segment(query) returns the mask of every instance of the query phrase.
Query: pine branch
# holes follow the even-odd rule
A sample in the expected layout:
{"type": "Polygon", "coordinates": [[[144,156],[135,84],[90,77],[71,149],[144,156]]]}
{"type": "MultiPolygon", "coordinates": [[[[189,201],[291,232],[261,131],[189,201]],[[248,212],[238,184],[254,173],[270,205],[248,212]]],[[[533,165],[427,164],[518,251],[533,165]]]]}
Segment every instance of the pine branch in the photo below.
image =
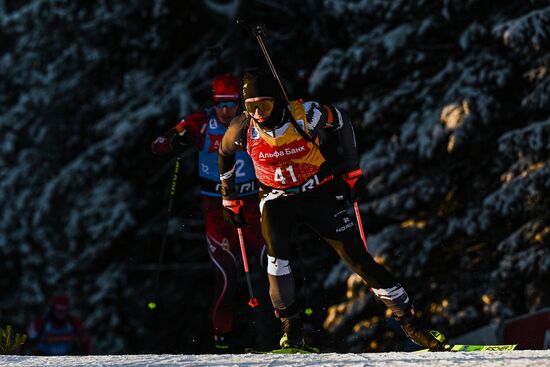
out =
{"type": "Polygon", "coordinates": [[[27,339],[27,335],[23,334],[15,333],[15,339],[12,340],[12,325],[8,325],[4,328],[0,328],[0,354],[5,355],[14,354],[17,349],[24,344],[27,339]]]}

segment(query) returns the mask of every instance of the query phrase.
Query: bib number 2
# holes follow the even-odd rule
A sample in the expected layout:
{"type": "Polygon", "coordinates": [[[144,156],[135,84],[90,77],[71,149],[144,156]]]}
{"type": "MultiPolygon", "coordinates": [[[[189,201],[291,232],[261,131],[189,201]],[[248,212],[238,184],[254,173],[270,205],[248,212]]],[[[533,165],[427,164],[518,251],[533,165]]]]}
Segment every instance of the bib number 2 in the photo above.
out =
{"type": "Polygon", "coordinates": [[[284,173],[283,168],[279,167],[275,169],[274,177],[274,181],[279,182],[283,185],[286,185],[288,181],[287,179],[288,175],[293,183],[297,182],[296,176],[295,176],[292,165],[290,165],[285,168],[286,173],[285,171],[284,173]],[[285,177],[285,174],[286,174],[287,177],[285,177]]]}
{"type": "Polygon", "coordinates": [[[238,177],[242,177],[246,175],[245,168],[244,169],[245,164],[244,160],[241,159],[237,159],[235,163],[235,176],[238,177]]]}

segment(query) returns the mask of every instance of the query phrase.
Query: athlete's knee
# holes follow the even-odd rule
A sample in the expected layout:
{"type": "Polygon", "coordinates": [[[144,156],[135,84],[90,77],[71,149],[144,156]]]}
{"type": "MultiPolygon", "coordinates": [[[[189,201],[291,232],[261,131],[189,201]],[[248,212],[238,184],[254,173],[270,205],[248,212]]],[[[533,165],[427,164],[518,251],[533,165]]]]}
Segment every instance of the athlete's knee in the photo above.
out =
{"type": "Polygon", "coordinates": [[[275,276],[280,276],[290,274],[292,273],[289,260],[286,260],[267,255],[268,264],[267,269],[268,274],[275,276]]]}

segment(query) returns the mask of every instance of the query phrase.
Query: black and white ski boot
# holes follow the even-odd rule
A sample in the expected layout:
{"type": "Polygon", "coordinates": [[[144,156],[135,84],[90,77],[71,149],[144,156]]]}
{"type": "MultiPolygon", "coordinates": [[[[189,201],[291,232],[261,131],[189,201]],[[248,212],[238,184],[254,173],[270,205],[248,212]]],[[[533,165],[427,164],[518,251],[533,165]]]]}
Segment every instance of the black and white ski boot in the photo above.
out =
{"type": "Polygon", "coordinates": [[[445,335],[434,330],[428,331],[422,327],[414,309],[414,307],[411,302],[405,314],[401,317],[393,316],[400,323],[401,327],[409,339],[413,341],[416,344],[433,351],[441,351],[445,350],[445,346],[447,345],[445,335]]]}
{"type": "Polygon", "coordinates": [[[282,349],[286,349],[291,350],[296,353],[306,352],[309,353],[315,353],[320,352],[318,348],[311,347],[306,344],[303,334],[303,323],[300,315],[296,313],[290,316],[282,310],[278,310],[277,314],[281,320],[283,335],[279,343],[282,349]]]}

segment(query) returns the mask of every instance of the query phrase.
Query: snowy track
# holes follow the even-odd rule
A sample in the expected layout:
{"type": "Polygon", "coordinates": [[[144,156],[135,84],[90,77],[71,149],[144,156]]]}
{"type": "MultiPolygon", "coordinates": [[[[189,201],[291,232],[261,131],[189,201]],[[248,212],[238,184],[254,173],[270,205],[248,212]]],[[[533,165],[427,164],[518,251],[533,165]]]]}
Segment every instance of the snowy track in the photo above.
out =
{"type": "Polygon", "coordinates": [[[177,367],[208,367],[212,366],[245,367],[259,366],[266,367],[306,366],[317,367],[327,367],[416,366],[469,366],[473,367],[488,366],[522,367],[529,366],[550,366],[550,350],[542,351],[484,352],[458,353],[382,353],[360,354],[321,354],[299,355],[154,355],[124,355],[110,356],[60,357],[8,356],[0,356],[0,367],[36,367],[41,366],[80,367],[136,367],[140,366],[177,367]]]}

